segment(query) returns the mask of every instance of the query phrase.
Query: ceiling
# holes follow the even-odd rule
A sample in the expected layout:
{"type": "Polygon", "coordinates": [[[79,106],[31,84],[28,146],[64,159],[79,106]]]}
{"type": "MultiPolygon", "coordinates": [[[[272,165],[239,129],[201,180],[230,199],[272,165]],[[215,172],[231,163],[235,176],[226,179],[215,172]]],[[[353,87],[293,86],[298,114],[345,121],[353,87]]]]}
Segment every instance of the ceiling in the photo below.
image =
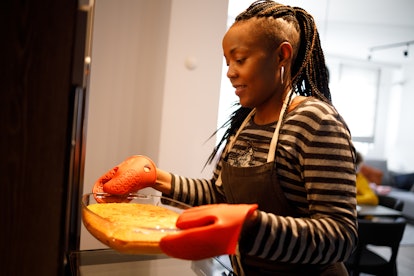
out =
{"type": "MultiPolygon", "coordinates": [[[[384,63],[394,65],[408,64],[409,63],[414,64],[414,0],[379,0],[278,0],[284,4],[302,7],[314,16],[320,35],[323,48],[326,56],[346,58],[366,61],[371,56],[370,62],[384,63]],[[401,46],[381,49],[370,51],[373,47],[385,46],[403,43],[401,46]],[[413,43],[409,46],[405,45],[409,40],[413,43]],[[404,57],[404,51],[408,51],[408,55],[404,57]]],[[[229,14],[232,16],[237,15],[251,4],[253,0],[229,0],[229,14]]]]}

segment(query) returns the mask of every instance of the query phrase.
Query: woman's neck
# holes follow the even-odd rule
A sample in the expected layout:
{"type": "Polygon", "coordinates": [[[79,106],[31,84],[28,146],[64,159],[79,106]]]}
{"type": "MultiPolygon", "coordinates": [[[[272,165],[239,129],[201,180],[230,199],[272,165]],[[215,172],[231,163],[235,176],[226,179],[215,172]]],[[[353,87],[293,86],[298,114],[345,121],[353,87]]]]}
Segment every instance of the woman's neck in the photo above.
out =
{"type": "Polygon", "coordinates": [[[254,122],[258,125],[263,125],[271,123],[276,121],[279,119],[284,100],[287,98],[290,90],[286,90],[282,95],[280,93],[277,97],[277,95],[268,101],[267,104],[263,105],[259,107],[256,107],[256,110],[254,118],[254,122]]]}

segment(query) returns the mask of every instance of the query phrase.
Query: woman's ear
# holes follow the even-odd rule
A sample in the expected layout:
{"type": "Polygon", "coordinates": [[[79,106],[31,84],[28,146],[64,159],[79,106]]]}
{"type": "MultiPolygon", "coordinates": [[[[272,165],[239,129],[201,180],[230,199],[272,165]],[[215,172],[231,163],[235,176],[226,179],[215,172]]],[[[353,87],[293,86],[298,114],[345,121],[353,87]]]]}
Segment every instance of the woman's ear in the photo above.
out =
{"type": "Polygon", "coordinates": [[[291,61],[293,56],[293,49],[290,43],[288,42],[284,42],[280,44],[279,49],[279,63],[284,64],[290,64],[291,61]]]}

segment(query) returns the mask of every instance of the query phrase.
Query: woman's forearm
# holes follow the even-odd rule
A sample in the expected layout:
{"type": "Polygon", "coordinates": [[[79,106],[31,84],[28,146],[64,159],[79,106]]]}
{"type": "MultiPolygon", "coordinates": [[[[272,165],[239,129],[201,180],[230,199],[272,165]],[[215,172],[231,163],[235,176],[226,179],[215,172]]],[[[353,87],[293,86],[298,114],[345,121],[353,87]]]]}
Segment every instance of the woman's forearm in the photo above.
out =
{"type": "Polygon", "coordinates": [[[157,177],[155,185],[154,184],[153,188],[165,194],[170,194],[171,192],[171,175],[170,173],[163,170],[157,168],[157,177]]]}

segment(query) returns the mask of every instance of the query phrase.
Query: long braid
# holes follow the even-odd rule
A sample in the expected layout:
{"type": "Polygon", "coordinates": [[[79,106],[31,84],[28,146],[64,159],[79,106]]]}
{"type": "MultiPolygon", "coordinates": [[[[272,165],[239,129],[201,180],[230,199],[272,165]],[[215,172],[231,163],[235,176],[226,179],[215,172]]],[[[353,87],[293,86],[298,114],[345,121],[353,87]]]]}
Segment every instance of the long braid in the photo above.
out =
{"type": "MultiPolygon", "coordinates": [[[[331,103],[331,96],[329,86],[328,72],[317,29],[313,17],[301,8],[287,6],[268,0],[260,0],[251,4],[250,7],[236,17],[234,24],[254,18],[281,18],[293,25],[300,35],[300,42],[295,54],[291,72],[292,90],[297,94],[303,96],[313,96],[326,102],[331,103]]],[[[232,113],[229,119],[221,128],[228,127],[222,138],[208,159],[207,163],[211,163],[214,159],[224,142],[228,141],[228,138],[234,135],[252,109],[245,107],[241,107],[232,113]]],[[[284,38],[280,38],[275,30],[268,25],[264,29],[268,38],[276,45],[280,44],[284,38]]]]}
{"type": "MultiPolygon", "coordinates": [[[[209,157],[205,165],[209,164],[212,162],[219,151],[221,147],[231,136],[231,135],[235,134],[245,119],[251,111],[253,109],[241,106],[231,114],[230,117],[219,129],[227,128],[221,139],[217,145],[214,149],[212,153],[209,157]]],[[[211,136],[210,138],[217,134],[218,130],[216,130],[211,136]]],[[[235,104],[238,105],[240,104],[235,104]]]]}
{"type": "Polygon", "coordinates": [[[321,46],[319,36],[313,17],[304,10],[300,8],[295,7],[296,17],[300,26],[301,31],[300,34],[300,46],[297,57],[292,70],[292,82],[296,92],[301,95],[306,96],[312,96],[331,103],[331,98],[328,76],[324,55],[321,46]],[[302,82],[304,82],[305,86],[301,86],[302,82]]]}

